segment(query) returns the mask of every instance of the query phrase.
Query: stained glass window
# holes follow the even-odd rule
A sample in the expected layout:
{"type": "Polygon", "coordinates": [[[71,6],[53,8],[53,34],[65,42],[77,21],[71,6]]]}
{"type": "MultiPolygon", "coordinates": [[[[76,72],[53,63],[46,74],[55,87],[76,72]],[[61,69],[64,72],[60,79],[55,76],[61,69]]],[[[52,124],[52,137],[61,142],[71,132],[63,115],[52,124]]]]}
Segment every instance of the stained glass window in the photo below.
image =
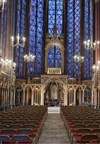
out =
{"type": "Polygon", "coordinates": [[[49,0],[48,3],[48,30],[51,38],[53,35],[53,30],[55,23],[55,0],[49,0]]]}
{"type": "MultiPolygon", "coordinates": [[[[84,28],[85,26],[84,33],[84,40],[87,40],[85,41],[89,40],[93,41],[93,1],[91,0],[90,1],[86,0],[85,1],[84,10],[85,8],[84,15],[85,15],[84,20],[84,28]]],[[[84,49],[84,57],[85,55],[84,64],[84,77],[85,79],[93,77],[92,76],[92,72],[93,58],[93,50],[88,50],[84,49]]]]}
{"type": "Polygon", "coordinates": [[[36,59],[35,57],[35,62],[31,63],[30,66],[30,76],[33,77],[40,76],[42,72],[42,61],[43,63],[42,59],[43,55],[42,56],[43,50],[43,24],[44,10],[43,12],[44,5],[44,1],[42,0],[31,0],[30,15],[30,32],[29,43],[30,47],[29,49],[30,53],[35,55],[36,59]]]}
{"type": "Polygon", "coordinates": [[[6,48],[6,44],[7,32],[7,14],[8,8],[7,10],[8,3],[6,3],[4,9],[2,13],[2,53],[4,58],[5,58],[6,50],[5,52],[6,48]]]}
{"type": "Polygon", "coordinates": [[[60,37],[62,33],[63,25],[63,0],[48,0],[48,30],[51,38],[53,35],[54,26],[56,26],[57,32],[57,37],[60,37]]]}
{"type": "Polygon", "coordinates": [[[57,36],[60,37],[62,33],[63,25],[63,0],[56,0],[56,22],[57,32],[57,36]]]}
{"type": "Polygon", "coordinates": [[[68,1],[67,2],[67,47],[66,51],[67,59],[67,73],[69,77],[73,77],[77,79],[78,79],[79,69],[79,63],[74,62],[73,57],[75,55],[81,54],[80,53],[80,1],[78,0],[70,0],[68,1]]]}
{"type": "Polygon", "coordinates": [[[48,68],[51,68],[49,67],[54,68],[54,67],[57,68],[61,68],[61,66],[62,58],[61,53],[58,47],[54,46],[55,47],[51,48],[48,54],[48,68]]]}
{"type": "MultiPolygon", "coordinates": [[[[17,18],[16,31],[16,35],[17,35],[19,34],[21,38],[24,37],[25,37],[26,31],[25,32],[26,26],[26,0],[18,0],[17,3],[17,18]]],[[[16,49],[16,55],[15,59],[16,63],[16,73],[17,77],[21,77],[21,78],[25,76],[24,73],[24,67],[25,63],[24,61],[25,47],[22,47],[18,46],[14,49],[16,49]]]]}
{"type": "MultiPolygon", "coordinates": [[[[80,64],[75,62],[73,59],[74,54],[75,55],[79,55],[81,50],[81,48],[80,43],[82,39],[81,36],[82,35],[80,30],[81,20],[84,20],[84,30],[83,28],[84,34],[84,40],[89,40],[87,39],[93,40],[93,4],[92,0],[84,0],[84,17],[82,17],[81,12],[81,1],[79,0],[66,0],[66,4],[64,7],[64,0],[48,0],[48,30],[50,37],[53,37],[54,31],[54,27],[56,27],[57,38],[58,37],[60,38],[62,33],[64,24],[63,25],[64,20],[63,13],[66,8],[66,20],[67,18],[66,27],[66,32],[65,36],[66,42],[66,49],[65,47],[66,55],[65,59],[66,61],[66,71],[68,76],[71,77],[78,79],[80,67],[80,64]],[[65,9],[63,8],[66,7],[65,9]]],[[[31,78],[32,77],[39,76],[42,74],[42,70],[43,60],[42,61],[43,55],[43,50],[44,52],[43,45],[43,41],[44,35],[43,37],[44,29],[44,0],[30,0],[30,11],[29,18],[30,16],[29,27],[29,53],[33,54],[36,56],[35,61],[29,64],[29,69],[31,78]]],[[[26,17],[27,6],[26,5],[26,0],[18,0],[17,3],[17,11],[16,18],[17,16],[16,27],[16,36],[18,33],[22,36],[25,36],[25,29],[27,20],[26,17]]],[[[62,55],[58,47],[54,45],[50,50],[48,54],[48,67],[61,67],[62,59],[62,55]]],[[[85,59],[84,64],[84,78],[90,78],[92,75],[93,53],[93,51],[89,50],[91,51],[84,50],[85,59]]],[[[25,53],[24,48],[18,47],[20,48],[16,48],[16,58],[17,68],[16,73],[17,71],[17,76],[23,76],[24,72],[24,61],[23,57],[25,53]]]]}
{"type": "MultiPolygon", "coordinates": [[[[56,29],[57,37],[60,37],[62,33],[63,27],[63,0],[48,0],[48,29],[50,37],[53,37],[54,31],[54,26],[56,29]]],[[[48,67],[58,67],[62,68],[61,67],[62,58],[61,53],[58,47],[54,46],[55,47],[51,48],[48,54],[48,67]]]]}

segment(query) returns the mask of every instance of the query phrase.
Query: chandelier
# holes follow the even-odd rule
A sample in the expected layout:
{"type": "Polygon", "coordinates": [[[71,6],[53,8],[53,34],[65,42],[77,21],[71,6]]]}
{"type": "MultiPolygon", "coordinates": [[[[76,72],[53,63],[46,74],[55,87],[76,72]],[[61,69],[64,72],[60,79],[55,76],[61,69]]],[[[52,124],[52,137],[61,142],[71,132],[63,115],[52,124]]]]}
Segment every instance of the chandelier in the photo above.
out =
{"type": "Polygon", "coordinates": [[[75,62],[81,63],[79,62],[84,62],[84,56],[77,55],[76,54],[73,58],[75,62]]]}
{"type": "Polygon", "coordinates": [[[0,55],[0,75],[2,73],[6,75],[10,76],[11,71],[13,71],[14,72],[16,67],[16,63],[14,62],[11,61],[13,60],[3,59],[0,55]]]}
{"type": "Polygon", "coordinates": [[[4,10],[4,5],[7,0],[0,0],[0,9],[1,11],[4,10]]]}
{"type": "Polygon", "coordinates": [[[30,55],[26,55],[28,54],[24,55],[24,61],[27,62],[34,62],[35,58],[35,55],[29,54],[30,55]]]}
{"type": "Polygon", "coordinates": [[[88,50],[95,50],[95,48],[99,46],[100,42],[100,41],[96,41],[94,42],[91,40],[86,40],[85,42],[84,40],[85,49],[88,50]]]}

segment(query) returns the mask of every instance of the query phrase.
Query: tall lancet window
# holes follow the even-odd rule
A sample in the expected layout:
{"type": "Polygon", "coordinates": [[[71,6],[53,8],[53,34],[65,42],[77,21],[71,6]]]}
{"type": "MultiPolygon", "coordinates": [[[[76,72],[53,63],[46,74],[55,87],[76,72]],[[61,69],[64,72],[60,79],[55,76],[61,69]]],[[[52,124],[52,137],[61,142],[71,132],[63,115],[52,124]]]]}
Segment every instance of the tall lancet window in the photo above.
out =
{"type": "Polygon", "coordinates": [[[61,68],[61,60],[62,62],[61,52],[60,52],[58,47],[57,46],[53,46],[55,47],[51,48],[48,54],[48,67],[51,68],[49,67],[53,68],[51,67],[61,68]]]}
{"type": "Polygon", "coordinates": [[[48,0],[48,30],[51,38],[52,36],[53,38],[53,32],[55,26],[56,28],[57,37],[60,37],[62,33],[63,27],[63,0],[48,0]]]}
{"type": "Polygon", "coordinates": [[[3,11],[2,12],[2,23],[1,21],[2,27],[1,26],[2,30],[1,32],[2,32],[1,38],[2,38],[1,42],[2,40],[1,45],[2,49],[2,53],[3,55],[1,56],[5,57],[6,51],[5,53],[6,49],[6,45],[7,35],[7,17],[8,19],[7,14],[8,8],[7,10],[8,3],[9,2],[5,3],[5,6],[3,11]]]}
{"type": "Polygon", "coordinates": [[[67,70],[67,73],[69,77],[73,77],[77,79],[78,79],[79,72],[80,68],[79,63],[74,62],[73,57],[75,55],[79,55],[80,53],[80,27],[81,11],[80,13],[81,9],[80,2],[82,1],[76,0],[68,0],[67,3],[67,27],[66,25],[67,29],[67,35],[66,33],[67,37],[66,41],[67,43],[66,52],[67,68],[66,66],[67,70]]]}
{"type": "MultiPolygon", "coordinates": [[[[50,37],[53,37],[54,32],[56,32],[57,36],[58,37],[60,38],[61,35],[63,30],[63,0],[48,0],[48,30],[50,37]],[[55,30],[56,28],[56,31],[55,30]]],[[[61,68],[62,58],[61,52],[60,51],[58,47],[56,46],[55,46],[51,48],[48,54],[48,67],[55,67],[59,68],[57,67],[61,68]]]]}
{"type": "Polygon", "coordinates": [[[44,12],[44,0],[31,0],[30,5],[30,22],[29,37],[29,51],[30,53],[35,55],[35,61],[32,63],[30,63],[30,67],[29,69],[31,78],[32,77],[36,77],[41,75],[42,73],[42,72],[43,54],[42,56],[43,52],[43,28],[44,22],[43,24],[44,12]]]}
{"type": "MultiPolygon", "coordinates": [[[[85,0],[84,7],[84,29],[85,27],[84,32],[84,40],[87,40],[85,41],[89,40],[93,42],[93,24],[94,26],[93,19],[93,0],[85,0]]],[[[88,50],[85,49],[86,48],[88,47],[84,46],[84,55],[85,56],[84,63],[84,78],[87,79],[92,77],[92,72],[93,58],[93,50],[90,49],[88,50]]]]}
{"type": "MultiPolygon", "coordinates": [[[[17,0],[17,11],[16,15],[17,19],[16,24],[16,35],[18,35],[19,33],[20,37],[26,36],[26,30],[25,32],[26,26],[26,6],[27,8],[26,4],[26,0],[17,0]]],[[[24,61],[25,47],[21,47],[19,46],[15,48],[15,54],[16,68],[16,73],[17,77],[21,77],[21,78],[25,77],[24,68],[25,61],[24,63],[24,61]]]]}

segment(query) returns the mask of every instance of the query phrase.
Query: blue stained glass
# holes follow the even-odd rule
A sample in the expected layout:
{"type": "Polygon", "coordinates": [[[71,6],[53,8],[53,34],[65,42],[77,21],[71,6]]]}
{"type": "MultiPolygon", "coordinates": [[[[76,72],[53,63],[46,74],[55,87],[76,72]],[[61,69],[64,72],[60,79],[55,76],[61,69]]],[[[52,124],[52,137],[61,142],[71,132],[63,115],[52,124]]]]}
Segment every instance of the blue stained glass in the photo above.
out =
{"type": "Polygon", "coordinates": [[[57,37],[60,37],[62,33],[63,23],[63,0],[57,0],[56,3],[56,21],[57,33],[57,37]]]}
{"type": "Polygon", "coordinates": [[[37,72],[37,76],[40,76],[42,72],[42,61],[43,63],[42,58],[43,56],[42,55],[43,51],[42,53],[43,49],[42,51],[43,45],[43,39],[42,41],[43,35],[43,11],[44,1],[42,0],[38,0],[38,4],[37,19],[37,42],[36,57],[37,57],[36,61],[37,69],[36,67],[37,72]]]}
{"type": "MultiPolygon", "coordinates": [[[[20,0],[18,0],[17,3],[17,16],[16,29],[16,35],[19,34],[20,34],[20,14],[21,8],[20,10],[21,3],[20,5],[20,0]]],[[[16,63],[16,76],[19,77],[20,77],[19,72],[19,60],[20,54],[19,47],[18,47],[15,49],[16,53],[15,61],[16,63]]]]}
{"type": "Polygon", "coordinates": [[[51,48],[48,54],[48,68],[51,68],[49,67],[53,68],[53,67],[57,68],[61,68],[62,60],[62,56],[60,51],[58,47],[54,46],[55,47],[51,48]]]}
{"type": "Polygon", "coordinates": [[[1,32],[2,32],[1,38],[2,36],[2,55],[4,59],[5,57],[6,51],[5,53],[6,48],[6,44],[7,32],[7,16],[8,8],[7,10],[8,3],[6,3],[4,9],[2,13],[2,24],[1,22],[2,26],[1,28],[2,28],[1,32]]]}
{"type": "MultiPolygon", "coordinates": [[[[85,14],[84,21],[84,28],[85,26],[84,35],[84,39],[86,40],[91,39],[89,40],[93,41],[93,2],[94,1],[90,0],[91,1],[85,0],[85,7],[84,16],[85,14]]],[[[85,55],[84,64],[84,78],[87,78],[85,79],[90,78],[92,77],[92,72],[93,58],[93,50],[87,50],[89,51],[85,50],[84,51],[84,57],[85,55]]]]}
{"type": "MultiPolygon", "coordinates": [[[[74,31],[75,35],[74,36],[74,55],[79,55],[80,53],[80,18],[81,20],[80,13],[80,1],[79,0],[75,0],[75,13],[74,11],[75,17],[74,15],[75,19],[74,24],[75,22],[74,28],[75,26],[74,31]]],[[[73,69],[74,73],[74,76],[77,80],[79,76],[80,67],[79,63],[74,62],[74,71],[73,69]]]]}
{"type": "Polygon", "coordinates": [[[69,77],[73,77],[73,46],[74,44],[73,45],[74,40],[74,36],[73,38],[74,32],[74,26],[73,28],[74,24],[74,19],[73,15],[74,17],[73,13],[74,13],[73,1],[69,0],[67,3],[67,23],[68,21],[67,26],[67,51],[66,49],[67,55],[67,73],[69,77]]]}
{"type": "Polygon", "coordinates": [[[75,55],[79,55],[80,53],[80,21],[81,17],[80,12],[80,1],[78,0],[70,0],[68,1],[67,2],[67,51],[66,49],[67,57],[67,73],[69,77],[73,77],[77,79],[78,79],[80,67],[79,63],[77,63],[73,60],[73,56],[75,55]]]}
{"type": "Polygon", "coordinates": [[[55,0],[49,0],[48,3],[48,30],[51,38],[53,35],[53,30],[55,23],[55,0]]]}
{"type": "Polygon", "coordinates": [[[48,30],[51,38],[52,36],[53,38],[53,34],[54,26],[56,26],[57,32],[57,37],[60,37],[62,33],[63,25],[63,0],[49,0],[48,5],[48,30]]]}
{"type": "MultiPolygon", "coordinates": [[[[30,30],[29,43],[29,49],[30,53],[35,55],[35,51],[36,47],[35,43],[36,39],[36,0],[31,0],[30,9],[30,27],[29,32],[30,30]]],[[[35,76],[35,63],[30,63],[30,76],[33,77],[35,76]]]]}
{"type": "MultiPolygon", "coordinates": [[[[17,0],[17,16],[16,31],[16,35],[19,34],[21,38],[22,37],[26,35],[25,34],[26,30],[25,32],[26,26],[26,0],[17,0]]],[[[16,63],[16,73],[17,77],[25,77],[24,72],[24,60],[25,48],[21,47],[16,47],[16,55],[15,59],[16,63]]]]}
{"type": "Polygon", "coordinates": [[[44,1],[42,0],[37,0],[39,1],[33,0],[31,0],[30,15],[30,36],[29,40],[30,48],[30,53],[35,55],[36,57],[35,62],[31,63],[30,66],[30,76],[32,77],[36,76],[40,76],[42,72],[42,57],[43,57],[42,55],[43,51],[42,53],[43,49],[43,19],[44,13],[43,9],[44,5],[44,1]]]}

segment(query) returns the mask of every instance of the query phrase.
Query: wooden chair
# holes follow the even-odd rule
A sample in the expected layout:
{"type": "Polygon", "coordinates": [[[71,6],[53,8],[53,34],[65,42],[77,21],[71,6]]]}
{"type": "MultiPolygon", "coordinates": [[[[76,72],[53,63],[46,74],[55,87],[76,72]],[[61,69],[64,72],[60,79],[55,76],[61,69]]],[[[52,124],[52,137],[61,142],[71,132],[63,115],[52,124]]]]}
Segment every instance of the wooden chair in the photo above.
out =
{"type": "Polygon", "coordinates": [[[18,135],[13,136],[11,140],[12,144],[17,144],[15,143],[22,144],[32,144],[33,140],[27,135],[23,134],[23,135],[20,134],[18,135]]]}
{"type": "Polygon", "coordinates": [[[0,134],[0,144],[10,144],[11,142],[11,138],[7,135],[2,134],[1,136],[0,134]]]}
{"type": "Polygon", "coordinates": [[[81,143],[88,144],[86,143],[96,144],[94,143],[99,144],[99,137],[97,135],[93,134],[86,134],[82,136],[80,142],[81,143]]]}

